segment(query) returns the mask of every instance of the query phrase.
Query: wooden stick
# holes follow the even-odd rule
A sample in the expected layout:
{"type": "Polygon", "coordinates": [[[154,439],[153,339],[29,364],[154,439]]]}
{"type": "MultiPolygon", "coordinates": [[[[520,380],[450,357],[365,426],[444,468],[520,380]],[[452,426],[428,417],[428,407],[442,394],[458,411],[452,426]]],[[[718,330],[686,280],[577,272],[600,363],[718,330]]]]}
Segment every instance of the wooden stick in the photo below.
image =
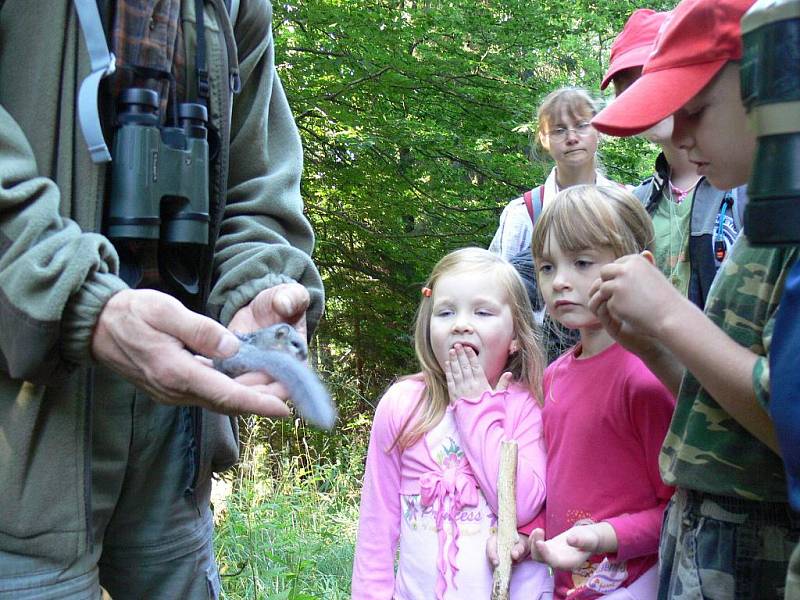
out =
{"type": "Polygon", "coordinates": [[[497,549],[499,564],[494,570],[491,600],[508,600],[512,562],[511,557],[511,551],[518,538],[517,532],[516,503],[516,479],[518,447],[515,440],[501,442],[500,466],[498,476],[498,513],[497,536],[497,549]]]}

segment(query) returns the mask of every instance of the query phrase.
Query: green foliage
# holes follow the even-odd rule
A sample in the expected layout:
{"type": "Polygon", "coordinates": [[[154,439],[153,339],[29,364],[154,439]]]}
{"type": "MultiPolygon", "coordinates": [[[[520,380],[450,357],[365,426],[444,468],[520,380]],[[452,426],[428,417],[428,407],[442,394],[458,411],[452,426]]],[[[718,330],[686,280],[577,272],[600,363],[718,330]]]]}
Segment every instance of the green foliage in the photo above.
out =
{"type": "MultiPolygon", "coordinates": [[[[637,4],[629,1],[557,0],[534,2],[518,0],[465,1],[292,0],[275,6],[274,29],[278,68],[303,138],[305,150],[304,199],[317,235],[316,261],[324,275],[328,296],[327,315],[317,337],[321,364],[327,369],[349,371],[362,397],[373,397],[395,376],[415,369],[409,334],[420,287],[432,265],[448,251],[466,245],[487,245],[496,227],[499,212],[508,200],[542,181],[550,165],[530,159],[529,126],[540,98],[560,85],[573,84],[596,90],[606,64],[610,43],[637,4]]],[[[604,164],[611,176],[632,184],[648,173],[655,154],[643,141],[615,140],[603,144],[604,164]]],[[[353,401],[354,413],[367,408],[359,401],[353,401]]],[[[673,2],[659,2],[656,7],[669,8],[673,2]]]]}
{"type": "MultiPolygon", "coordinates": [[[[313,359],[340,407],[340,427],[332,436],[311,431],[296,423],[248,419],[243,428],[244,455],[216,539],[226,598],[347,598],[361,478],[371,415],[381,391],[396,377],[416,370],[410,332],[422,285],[433,264],[449,250],[468,245],[488,246],[500,212],[509,200],[543,181],[549,167],[532,153],[531,134],[536,107],[543,96],[561,85],[583,85],[603,102],[598,87],[613,39],[638,2],[622,0],[289,0],[273,6],[276,62],[305,147],[304,200],[318,239],[314,258],[324,277],[327,293],[326,315],[316,334],[313,359]]],[[[633,184],[651,172],[656,151],[641,139],[605,139],[601,146],[602,164],[612,179],[633,184]]],[[[648,3],[655,9],[672,9],[674,0],[648,3]]]]}
{"type": "Polygon", "coordinates": [[[327,459],[306,442],[307,437],[301,427],[288,428],[283,424],[271,424],[262,419],[250,418],[244,425],[243,461],[228,482],[232,491],[223,502],[216,502],[217,520],[215,544],[223,586],[223,598],[271,600],[349,599],[350,579],[357,522],[359,496],[369,423],[366,418],[354,422],[339,438],[349,440],[348,446],[333,459],[327,459]]]}

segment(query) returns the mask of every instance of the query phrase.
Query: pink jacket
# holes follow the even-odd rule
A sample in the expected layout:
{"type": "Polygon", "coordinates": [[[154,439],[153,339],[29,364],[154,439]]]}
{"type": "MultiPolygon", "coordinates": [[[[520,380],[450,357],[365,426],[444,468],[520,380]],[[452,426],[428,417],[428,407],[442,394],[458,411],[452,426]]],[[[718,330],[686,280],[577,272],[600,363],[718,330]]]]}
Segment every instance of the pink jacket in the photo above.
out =
{"type": "MultiPolygon", "coordinates": [[[[545,499],[545,454],[542,435],[541,409],[526,389],[516,385],[501,393],[486,392],[478,399],[460,399],[450,408],[466,460],[454,468],[443,467],[431,456],[424,438],[402,452],[395,448],[387,452],[416,405],[425,387],[420,376],[403,379],[391,386],[382,399],[375,414],[369,447],[362,495],[358,537],[355,554],[352,591],[354,599],[392,599],[395,586],[394,560],[398,547],[402,519],[401,496],[421,495],[423,504],[432,505],[437,514],[437,524],[471,501],[479,488],[493,512],[497,512],[497,481],[501,441],[511,439],[518,441],[517,498],[518,524],[527,523],[538,513],[545,499]]],[[[437,597],[442,593],[441,585],[447,586],[446,571],[453,568],[454,556],[444,557],[440,532],[439,560],[431,568],[438,568],[437,597]]],[[[487,578],[491,579],[491,569],[484,559],[474,569],[485,569],[487,578]]]]}

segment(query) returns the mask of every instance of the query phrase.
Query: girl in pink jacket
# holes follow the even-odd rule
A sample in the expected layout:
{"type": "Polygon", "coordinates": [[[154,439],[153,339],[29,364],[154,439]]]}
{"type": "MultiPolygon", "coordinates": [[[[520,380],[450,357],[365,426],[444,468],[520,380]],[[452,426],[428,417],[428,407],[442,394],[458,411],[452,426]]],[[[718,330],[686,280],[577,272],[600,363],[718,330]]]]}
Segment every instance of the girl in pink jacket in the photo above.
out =
{"type": "MultiPolygon", "coordinates": [[[[369,444],[352,581],[353,599],[413,600],[489,598],[493,573],[483,551],[496,521],[500,442],[511,439],[518,442],[517,498],[518,524],[528,523],[539,511],[545,498],[545,462],[540,405],[543,356],[537,344],[528,297],[518,274],[507,261],[485,250],[469,247],[446,255],[435,267],[424,289],[416,320],[415,347],[422,372],[401,379],[388,389],[377,408],[369,444]]],[[[511,584],[512,598],[551,598],[552,580],[545,566],[529,561],[515,567],[511,584]]]]}

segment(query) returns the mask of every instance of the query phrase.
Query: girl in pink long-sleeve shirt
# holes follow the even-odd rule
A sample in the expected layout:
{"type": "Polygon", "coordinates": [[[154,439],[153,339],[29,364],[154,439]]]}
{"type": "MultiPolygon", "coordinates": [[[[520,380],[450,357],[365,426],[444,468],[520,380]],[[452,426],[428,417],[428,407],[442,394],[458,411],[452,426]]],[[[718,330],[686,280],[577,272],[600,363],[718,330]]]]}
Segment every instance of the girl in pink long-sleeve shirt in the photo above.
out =
{"type": "Polygon", "coordinates": [[[618,600],[647,600],[656,598],[658,542],[663,512],[673,490],[661,481],[657,459],[674,410],[674,397],[638,357],[613,341],[588,306],[590,292],[603,266],[623,256],[641,252],[652,260],[653,227],[648,215],[636,198],[618,187],[575,186],[561,192],[544,209],[533,232],[532,249],[539,287],[551,316],[565,326],[580,331],[580,342],[548,367],[544,376],[544,428],[548,457],[547,474],[548,496],[544,529],[534,529],[531,538],[531,556],[556,568],[555,597],[581,600],[600,597],[618,600]]]}
{"type": "MultiPolygon", "coordinates": [[[[415,347],[422,373],[403,378],[389,388],[380,402],[374,418],[367,459],[352,582],[353,599],[412,600],[489,598],[493,573],[483,551],[496,521],[500,442],[512,439],[518,442],[517,499],[519,525],[533,519],[545,499],[545,458],[539,402],[543,359],[532,324],[530,303],[523,285],[514,268],[503,259],[477,247],[448,253],[435,267],[424,289],[416,320],[415,347]]],[[[531,600],[552,597],[552,579],[545,566],[529,561],[514,568],[511,586],[512,598],[531,600]]]]}

